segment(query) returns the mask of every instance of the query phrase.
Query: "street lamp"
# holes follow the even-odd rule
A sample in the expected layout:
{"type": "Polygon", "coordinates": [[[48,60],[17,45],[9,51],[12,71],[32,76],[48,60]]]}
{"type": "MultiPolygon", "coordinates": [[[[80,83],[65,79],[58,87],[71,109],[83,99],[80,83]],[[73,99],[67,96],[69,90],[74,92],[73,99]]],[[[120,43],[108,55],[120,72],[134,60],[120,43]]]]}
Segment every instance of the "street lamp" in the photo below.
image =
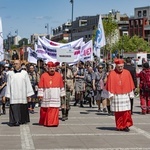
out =
{"type": "Polygon", "coordinates": [[[72,35],[73,31],[73,5],[74,7],[73,3],[74,5],[74,0],[70,0],[70,2],[72,5],[72,9],[71,22],[71,42],[73,39],[72,35]]]}
{"type": "Polygon", "coordinates": [[[47,35],[49,38],[49,25],[48,22],[45,26],[45,27],[47,30],[47,35]]]}

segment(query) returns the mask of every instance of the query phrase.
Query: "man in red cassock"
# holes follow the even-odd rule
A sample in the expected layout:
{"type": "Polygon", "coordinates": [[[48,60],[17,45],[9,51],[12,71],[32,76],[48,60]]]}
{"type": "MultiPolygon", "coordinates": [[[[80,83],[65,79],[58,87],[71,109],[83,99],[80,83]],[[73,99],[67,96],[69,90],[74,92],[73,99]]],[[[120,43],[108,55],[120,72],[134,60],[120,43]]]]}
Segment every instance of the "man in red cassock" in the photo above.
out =
{"type": "Polygon", "coordinates": [[[131,116],[130,98],[133,98],[134,96],[134,95],[133,91],[135,87],[134,86],[133,80],[129,71],[125,69],[123,69],[124,67],[124,60],[122,59],[115,59],[115,62],[116,66],[114,70],[110,72],[106,85],[106,90],[108,91],[110,99],[111,99],[111,109],[114,113],[115,114],[116,128],[119,131],[124,131],[128,132],[130,131],[129,127],[133,125],[133,122],[131,116]]]}
{"type": "Polygon", "coordinates": [[[64,88],[63,81],[61,74],[55,71],[57,63],[49,62],[48,63],[48,72],[43,73],[41,76],[39,83],[38,96],[41,100],[40,117],[39,123],[40,125],[49,126],[58,126],[59,124],[59,108],[61,104],[61,97],[63,97],[65,96],[65,92],[64,88]]]}

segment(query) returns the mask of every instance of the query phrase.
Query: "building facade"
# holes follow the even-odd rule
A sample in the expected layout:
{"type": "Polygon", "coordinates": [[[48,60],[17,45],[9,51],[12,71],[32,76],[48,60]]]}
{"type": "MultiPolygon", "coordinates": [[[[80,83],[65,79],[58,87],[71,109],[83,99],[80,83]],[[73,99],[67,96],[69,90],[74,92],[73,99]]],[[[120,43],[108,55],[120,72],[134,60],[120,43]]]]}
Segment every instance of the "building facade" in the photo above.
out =
{"type": "Polygon", "coordinates": [[[129,34],[131,37],[135,35],[136,35],[142,38],[150,43],[150,6],[145,6],[147,7],[139,7],[134,9],[134,16],[129,19],[129,34]]]}
{"type": "MultiPolygon", "coordinates": [[[[72,26],[70,21],[54,29],[53,30],[53,35],[51,39],[52,40],[58,42],[62,40],[66,40],[67,42],[71,41],[71,31],[72,33],[72,41],[76,40],[82,37],[85,42],[87,42],[92,39],[94,33],[97,28],[99,19],[99,15],[94,15],[96,16],[84,16],[78,17],[72,22],[72,26]]],[[[122,36],[124,34],[128,34],[128,30],[129,20],[128,16],[125,14],[120,14],[120,12],[118,11],[113,10],[110,12],[113,18],[114,18],[118,25],[118,31],[119,36],[122,36]]],[[[108,16],[108,14],[104,14],[103,16],[102,14],[102,19],[107,18],[108,16]]]]}

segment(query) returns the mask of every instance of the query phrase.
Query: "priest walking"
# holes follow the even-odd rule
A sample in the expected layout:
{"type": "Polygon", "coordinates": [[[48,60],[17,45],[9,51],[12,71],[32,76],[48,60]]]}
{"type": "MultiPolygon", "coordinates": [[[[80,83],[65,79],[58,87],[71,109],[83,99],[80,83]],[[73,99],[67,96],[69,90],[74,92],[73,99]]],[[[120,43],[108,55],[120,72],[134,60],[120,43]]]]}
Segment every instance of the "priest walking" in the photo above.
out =
{"type": "Polygon", "coordinates": [[[134,85],[133,80],[129,71],[125,69],[124,68],[124,60],[122,59],[116,59],[115,62],[116,66],[115,70],[111,71],[108,77],[108,79],[106,85],[106,89],[109,93],[109,96],[111,100],[111,109],[114,113],[115,114],[116,128],[119,131],[124,131],[128,132],[130,131],[129,127],[133,125],[133,122],[131,116],[130,98],[133,98],[134,96],[133,89],[134,91],[134,85]]]}
{"type": "Polygon", "coordinates": [[[31,96],[34,94],[28,74],[26,71],[21,69],[21,64],[20,60],[15,60],[14,63],[14,71],[10,71],[8,74],[8,78],[7,83],[5,96],[10,99],[9,117],[9,126],[19,126],[20,124],[24,124],[30,122],[29,114],[28,109],[28,100],[30,100],[30,96],[31,96]]]}
{"type": "Polygon", "coordinates": [[[40,117],[39,124],[42,125],[47,126],[51,126],[55,127],[59,125],[59,110],[61,103],[61,98],[64,98],[65,94],[65,90],[64,88],[63,81],[62,77],[60,73],[55,71],[56,70],[56,66],[57,64],[52,62],[48,62],[48,72],[43,73],[40,79],[39,84],[38,95],[39,99],[41,99],[40,117]]]}

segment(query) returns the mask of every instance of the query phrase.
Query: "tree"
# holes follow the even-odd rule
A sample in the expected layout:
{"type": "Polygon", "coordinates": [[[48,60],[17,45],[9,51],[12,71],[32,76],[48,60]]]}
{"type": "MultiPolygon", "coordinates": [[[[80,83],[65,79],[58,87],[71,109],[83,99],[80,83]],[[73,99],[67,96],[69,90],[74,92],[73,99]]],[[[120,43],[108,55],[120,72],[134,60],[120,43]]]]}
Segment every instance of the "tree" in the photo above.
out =
{"type": "Polygon", "coordinates": [[[103,24],[105,35],[106,41],[105,52],[107,57],[108,54],[106,53],[110,53],[110,58],[111,56],[113,43],[117,42],[116,41],[116,37],[118,37],[117,33],[117,29],[118,27],[117,23],[112,16],[112,14],[108,14],[108,17],[103,19],[103,24]]]}
{"type": "Polygon", "coordinates": [[[60,43],[67,43],[68,41],[63,39],[58,42],[60,43]]]}
{"type": "Polygon", "coordinates": [[[148,42],[144,40],[144,39],[137,36],[136,35],[132,37],[130,37],[126,35],[123,36],[119,38],[121,39],[117,40],[119,41],[115,43],[112,48],[114,53],[117,49],[119,54],[120,53],[122,49],[123,50],[125,51],[123,52],[150,52],[150,48],[148,42]]]}

